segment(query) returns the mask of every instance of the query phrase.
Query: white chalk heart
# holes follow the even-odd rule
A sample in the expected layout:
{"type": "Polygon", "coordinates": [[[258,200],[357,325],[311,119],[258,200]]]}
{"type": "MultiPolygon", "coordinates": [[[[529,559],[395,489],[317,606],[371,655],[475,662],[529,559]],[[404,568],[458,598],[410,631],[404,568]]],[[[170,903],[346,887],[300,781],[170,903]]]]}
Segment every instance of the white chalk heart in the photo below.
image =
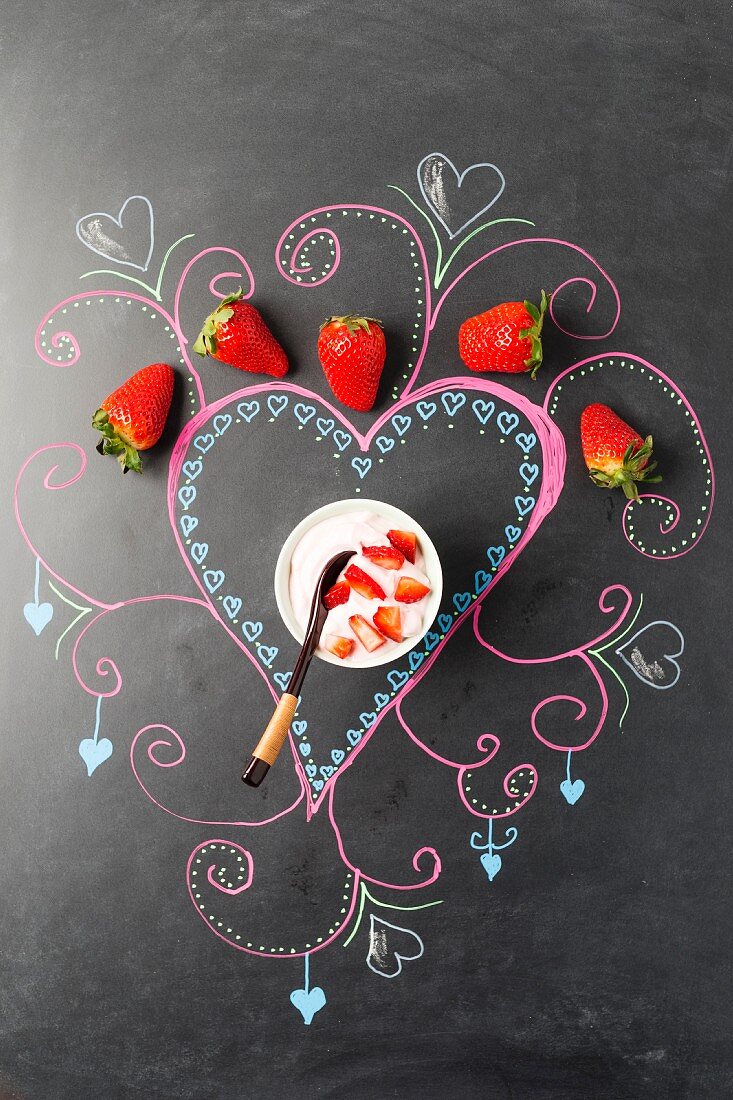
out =
{"type": "Polygon", "coordinates": [[[491,208],[501,195],[505,187],[505,178],[497,166],[489,163],[475,163],[460,173],[449,158],[441,153],[432,153],[422,159],[417,170],[418,182],[424,199],[452,239],[459,235],[491,208]],[[484,201],[488,193],[490,199],[484,201]],[[466,219],[457,224],[461,218],[466,219]]]}
{"type": "Polygon", "coordinates": [[[145,196],[133,195],[125,201],[116,217],[106,212],[96,212],[84,215],[76,222],[76,233],[83,244],[97,254],[113,262],[147,272],[154,246],[154,217],[151,203],[145,196]]]}

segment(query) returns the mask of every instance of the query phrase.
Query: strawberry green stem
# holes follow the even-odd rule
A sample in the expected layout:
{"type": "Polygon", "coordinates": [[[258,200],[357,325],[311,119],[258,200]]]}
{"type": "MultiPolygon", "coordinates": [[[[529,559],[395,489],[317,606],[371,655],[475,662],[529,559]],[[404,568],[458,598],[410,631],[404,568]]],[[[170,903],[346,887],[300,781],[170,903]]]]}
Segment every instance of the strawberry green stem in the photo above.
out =
{"type": "Polygon", "coordinates": [[[107,413],[100,407],[95,413],[92,420],[92,427],[99,431],[102,436],[96,447],[97,452],[104,455],[112,455],[116,457],[122,468],[123,473],[133,470],[142,474],[142,463],[138,451],[112,426],[107,413]]]}
{"type": "Polygon", "coordinates": [[[590,477],[597,486],[605,488],[621,488],[628,499],[636,501],[640,500],[636,483],[653,484],[661,482],[661,475],[650,476],[657,466],[656,461],[650,463],[653,451],[653,436],[648,436],[643,443],[631,443],[626,450],[620,465],[615,470],[605,471],[595,468],[589,470],[590,477]]]}
{"type": "Polygon", "coordinates": [[[326,319],[320,327],[321,331],[330,324],[340,324],[345,326],[352,335],[361,327],[368,335],[370,332],[369,323],[382,327],[382,322],[375,318],[349,314],[342,316],[332,316],[326,319]]]}
{"type": "Polygon", "coordinates": [[[519,338],[529,338],[531,342],[531,357],[525,361],[525,365],[534,380],[543,360],[543,351],[541,339],[542,327],[549,304],[549,300],[543,288],[539,308],[529,301],[525,300],[523,304],[533,323],[530,327],[520,330],[519,338]]]}
{"type": "Polygon", "coordinates": [[[234,312],[229,306],[243,298],[243,290],[240,286],[237,291],[222,299],[216,309],[208,315],[196,340],[193,345],[193,350],[203,358],[208,354],[213,355],[216,351],[218,326],[231,318],[234,312]]]}

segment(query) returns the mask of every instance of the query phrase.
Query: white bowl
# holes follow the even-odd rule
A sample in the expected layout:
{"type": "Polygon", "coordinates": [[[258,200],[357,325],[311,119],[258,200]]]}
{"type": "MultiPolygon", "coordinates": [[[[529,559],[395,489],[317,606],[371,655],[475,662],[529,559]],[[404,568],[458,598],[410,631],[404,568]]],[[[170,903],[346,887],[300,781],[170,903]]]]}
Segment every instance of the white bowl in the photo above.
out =
{"type": "Polygon", "coordinates": [[[384,653],[380,650],[361,656],[358,665],[347,665],[339,658],[326,651],[317,650],[316,654],[320,659],[343,667],[356,668],[373,667],[395,662],[417,646],[433,624],[441,603],[443,584],[440,559],[432,541],[421,525],[405,512],[387,503],[363,498],[353,498],[331,503],[316,510],[304,518],[293,530],[284,543],[276,564],[274,584],[277,605],[285,625],[296,640],[301,644],[306,633],[294,616],[289,594],[291,557],[296,546],[306,532],[321,521],[337,516],[359,511],[373,512],[385,518],[396,528],[414,531],[418,539],[424,562],[424,570],[432,586],[424,608],[422,633],[413,636],[384,653]]]}

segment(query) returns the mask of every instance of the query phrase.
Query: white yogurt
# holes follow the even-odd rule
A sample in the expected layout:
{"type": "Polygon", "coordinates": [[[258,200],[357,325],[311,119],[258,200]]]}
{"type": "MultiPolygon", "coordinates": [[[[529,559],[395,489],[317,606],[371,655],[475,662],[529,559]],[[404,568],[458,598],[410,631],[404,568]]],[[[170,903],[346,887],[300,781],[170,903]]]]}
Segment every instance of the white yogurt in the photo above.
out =
{"type": "MultiPolygon", "coordinates": [[[[373,617],[380,606],[397,607],[401,614],[401,629],[405,639],[422,635],[424,628],[424,611],[429,596],[413,604],[403,604],[394,600],[394,593],[400,577],[411,577],[430,587],[430,581],[424,571],[424,562],[418,541],[415,565],[406,560],[398,570],[389,570],[379,566],[361,553],[364,546],[389,546],[387,532],[396,525],[384,517],[366,510],[328,518],[310,528],[297,543],[291,556],[289,594],[293,613],[302,630],[306,630],[315,587],[326,563],[340,551],[355,550],[348,564],[355,564],[376,581],[385,592],[385,599],[368,599],[351,589],[348,601],[329,611],[321,637],[336,635],[354,641],[354,647],[343,663],[357,666],[370,663],[370,655],[355,635],[348,622],[351,615],[359,614],[373,627],[373,617]]],[[[386,655],[400,645],[387,637],[376,653],[386,655]]],[[[319,652],[325,649],[319,644],[319,652]]]]}

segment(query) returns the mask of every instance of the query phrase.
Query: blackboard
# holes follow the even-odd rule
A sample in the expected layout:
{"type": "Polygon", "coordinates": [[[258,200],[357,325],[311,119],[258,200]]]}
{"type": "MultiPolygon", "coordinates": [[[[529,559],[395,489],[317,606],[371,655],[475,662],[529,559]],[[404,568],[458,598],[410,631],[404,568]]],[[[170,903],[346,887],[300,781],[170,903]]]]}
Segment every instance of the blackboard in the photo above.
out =
{"type": "Polygon", "coordinates": [[[0,1093],[8,1098],[225,1097],[720,1097],[730,1092],[729,943],[726,878],[729,519],[715,499],[715,474],[730,462],[728,341],[730,84],[724,4],[439,3],[11,3],[2,10],[2,241],[4,568],[0,815],[3,855],[0,1093]],[[292,669],[297,647],[278,618],[271,589],[275,558],[288,532],[314,507],[361,493],[410,511],[434,538],[446,573],[443,607],[427,639],[393,667],[348,671],[314,665],[284,755],[257,791],[243,787],[239,773],[292,669]],[[90,418],[100,400],[135,369],[161,359],[177,370],[167,431],[137,477],[96,456],[90,418]],[[456,329],[465,318],[499,301],[539,295],[553,293],[540,378],[470,374],[457,356],[456,329]],[[591,401],[608,403],[653,439],[663,480],[639,506],[590,485],[579,449],[578,416],[591,401]],[[389,352],[374,413],[352,415],[332,397],[315,355],[317,327],[327,315],[355,309],[383,319],[389,352]],[[191,341],[213,301],[240,284],[281,340],[293,367],[281,383],[192,356],[191,341]]]}

